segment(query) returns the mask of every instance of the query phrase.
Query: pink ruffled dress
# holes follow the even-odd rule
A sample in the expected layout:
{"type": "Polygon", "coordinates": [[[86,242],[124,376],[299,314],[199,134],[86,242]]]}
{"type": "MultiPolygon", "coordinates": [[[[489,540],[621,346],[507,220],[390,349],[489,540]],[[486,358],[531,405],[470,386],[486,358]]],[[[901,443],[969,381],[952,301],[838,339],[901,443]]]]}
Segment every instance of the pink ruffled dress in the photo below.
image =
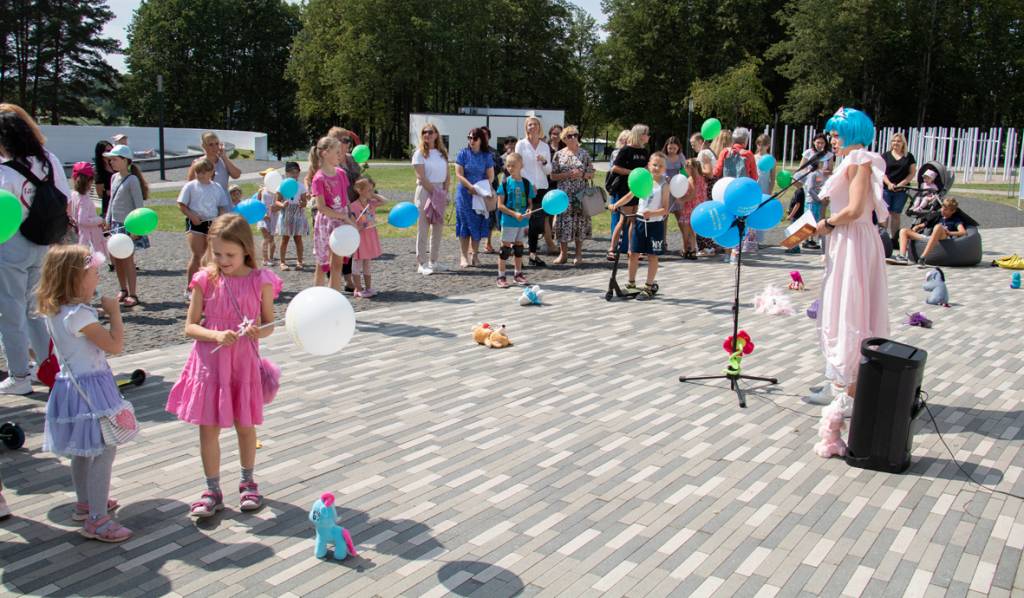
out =
{"type": "Polygon", "coordinates": [[[349,205],[351,218],[356,221],[360,237],[360,243],[355,253],[351,256],[353,260],[375,259],[383,254],[376,223],[375,209],[381,202],[375,199],[365,206],[358,200],[349,205]]]}
{"type": "Polygon", "coordinates": [[[855,222],[837,225],[828,237],[826,266],[818,319],[819,339],[826,363],[826,377],[835,385],[846,386],[855,382],[859,367],[861,342],[868,337],[886,337],[889,333],[887,279],[882,244],[877,227],[872,221],[872,212],[877,216],[879,223],[884,223],[888,215],[881,194],[885,163],[879,154],[860,149],[850,152],[825,184],[820,195],[830,197],[832,214],[845,208],[850,202],[850,169],[859,164],[870,164],[872,173],[869,189],[871,195],[869,207],[855,222]]]}
{"type": "MultiPolygon", "coordinates": [[[[179,379],[171,389],[165,409],[187,423],[228,428],[237,424],[247,427],[263,424],[263,399],[258,342],[247,338],[239,338],[237,342],[212,353],[218,343],[195,341],[179,379]]],[[[199,288],[203,296],[203,326],[212,330],[237,330],[242,320],[227,292],[233,295],[239,309],[246,317],[258,320],[261,309],[261,288],[269,284],[276,299],[282,288],[282,281],[277,275],[267,269],[254,269],[248,275],[239,277],[221,276],[211,279],[207,270],[203,269],[194,275],[189,288],[199,288]]]]}
{"type": "Polygon", "coordinates": [[[91,248],[93,252],[107,253],[107,245],[101,226],[105,220],[97,214],[95,204],[88,195],[72,191],[68,205],[69,216],[76,222],[78,229],[78,243],[91,248]]]}

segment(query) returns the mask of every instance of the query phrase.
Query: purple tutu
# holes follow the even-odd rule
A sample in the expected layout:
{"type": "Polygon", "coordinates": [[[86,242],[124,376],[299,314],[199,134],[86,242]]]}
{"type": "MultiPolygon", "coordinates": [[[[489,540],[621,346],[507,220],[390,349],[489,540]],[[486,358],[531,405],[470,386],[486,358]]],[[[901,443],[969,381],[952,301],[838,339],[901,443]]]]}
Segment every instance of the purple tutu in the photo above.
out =
{"type": "Polygon", "coordinates": [[[106,446],[103,441],[98,418],[115,414],[127,405],[118,389],[112,373],[109,369],[76,376],[77,381],[97,410],[93,411],[81,396],[71,380],[62,374],[58,375],[48,400],[46,413],[43,450],[66,456],[95,456],[101,454],[106,446]]]}

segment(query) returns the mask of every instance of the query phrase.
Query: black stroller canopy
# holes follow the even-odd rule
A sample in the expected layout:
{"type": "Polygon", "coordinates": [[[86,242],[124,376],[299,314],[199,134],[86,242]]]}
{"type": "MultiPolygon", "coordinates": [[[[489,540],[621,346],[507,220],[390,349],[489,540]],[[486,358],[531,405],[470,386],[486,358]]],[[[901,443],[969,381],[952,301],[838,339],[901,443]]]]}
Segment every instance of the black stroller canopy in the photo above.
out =
{"type": "Polygon", "coordinates": [[[935,161],[929,161],[922,165],[918,171],[917,175],[918,189],[924,184],[924,174],[928,171],[933,171],[936,175],[934,183],[938,189],[938,194],[943,198],[953,185],[954,178],[954,174],[948,171],[942,164],[935,161]]]}

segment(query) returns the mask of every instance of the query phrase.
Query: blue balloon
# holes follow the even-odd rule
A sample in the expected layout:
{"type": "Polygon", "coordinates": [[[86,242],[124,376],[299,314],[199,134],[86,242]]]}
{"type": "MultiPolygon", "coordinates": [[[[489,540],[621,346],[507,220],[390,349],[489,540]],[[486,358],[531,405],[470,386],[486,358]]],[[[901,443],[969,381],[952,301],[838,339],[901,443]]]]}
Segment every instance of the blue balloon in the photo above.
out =
{"type": "Polygon", "coordinates": [[[713,201],[706,201],[697,205],[691,216],[691,226],[698,235],[708,238],[714,238],[723,233],[733,223],[733,216],[729,214],[723,202],[713,201]]]}
{"type": "Polygon", "coordinates": [[[264,219],[267,213],[267,209],[263,202],[258,199],[255,196],[241,202],[235,207],[234,211],[242,215],[249,224],[255,224],[264,219]]]}
{"type": "Polygon", "coordinates": [[[547,214],[554,215],[558,215],[566,211],[569,205],[569,197],[564,191],[556,189],[547,193],[542,201],[542,208],[547,214]]]}
{"type": "Polygon", "coordinates": [[[400,202],[391,209],[388,215],[388,223],[392,226],[399,228],[408,228],[416,224],[419,216],[418,208],[412,202],[400,202]]]}
{"type": "Polygon", "coordinates": [[[757,167],[759,171],[764,172],[770,172],[776,165],[776,161],[774,157],[769,154],[766,154],[759,159],[757,163],[757,167]]]}
{"type": "Polygon", "coordinates": [[[736,179],[729,184],[725,191],[724,203],[728,212],[737,216],[745,216],[749,214],[757,208],[761,201],[762,194],[761,189],[756,180],[749,178],[744,177],[736,179]]]}
{"type": "Polygon", "coordinates": [[[724,248],[732,248],[737,246],[740,242],[739,230],[737,226],[730,226],[725,232],[713,238],[716,243],[724,248]]]}
{"type": "Polygon", "coordinates": [[[746,225],[753,229],[764,230],[771,229],[781,221],[784,213],[784,208],[781,202],[777,199],[772,199],[747,216],[746,221],[746,225]]]}
{"type": "Polygon", "coordinates": [[[299,185],[297,180],[290,178],[286,178],[280,185],[278,191],[284,199],[293,199],[298,192],[299,188],[299,185]]]}

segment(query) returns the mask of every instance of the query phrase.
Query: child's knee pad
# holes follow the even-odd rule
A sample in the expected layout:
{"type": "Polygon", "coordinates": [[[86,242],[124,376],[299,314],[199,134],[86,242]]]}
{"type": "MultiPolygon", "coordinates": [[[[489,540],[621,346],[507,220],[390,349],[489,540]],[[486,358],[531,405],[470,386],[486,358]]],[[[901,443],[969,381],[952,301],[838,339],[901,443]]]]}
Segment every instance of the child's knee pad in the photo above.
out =
{"type": "Polygon", "coordinates": [[[512,248],[513,254],[516,257],[522,257],[523,253],[523,246],[521,245],[516,245],[512,248]]]}
{"type": "Polygon", "coordinates": [[[503,245],[499,252],[500,259],[507,260],[512,252],[511,248],[503,245]]]}

